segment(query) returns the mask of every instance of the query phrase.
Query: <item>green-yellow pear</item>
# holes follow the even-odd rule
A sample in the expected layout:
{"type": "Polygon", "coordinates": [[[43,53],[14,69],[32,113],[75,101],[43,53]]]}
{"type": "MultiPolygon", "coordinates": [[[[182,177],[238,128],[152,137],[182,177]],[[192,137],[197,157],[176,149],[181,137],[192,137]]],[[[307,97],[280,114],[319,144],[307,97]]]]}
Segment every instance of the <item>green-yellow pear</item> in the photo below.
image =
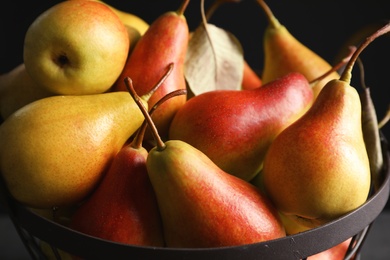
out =
{"type": "Polygon", "coordinates": [[[262,175],[265,190],[280,212],[298,223],[311,228],[321,225],[337,218],[359,207],[367,200],[371,185],[371,177],[369,159],[363,135],[361,116],[362,110],[359,94],[355,88],[350,85],[352,68],[361,51],[374,39],[390,30],[390,22],[360,45],[353,54],[340,78],[329,81],[323,88],[310,109],[299,119],[279,134],[271,145],[265,158],[262,175]]]}
{"type": "Polygon", "coordinates": [[[106,92],[119,76],[127,59],[130,46],[128,30],[119,18],[110,8],[103,4],[95,1],[78,0],[76,1],[63,1],[51,7],[39,15],[32,23],[27,30],[24,41],[23,57],[27,72],[41,86],[54,93],[66,95],[93,94],[106,92]]]}
{"type": "Polygon", "coordinates": [[[18,109],[36,100],[47,97],[53,94],[42,88],[37,84],[33,80],[26,71],[24,63],[21,63],[10,71],[4,74],[0,75],[0,118],[6,119],[7,117],[18,109]]]}
{"type": "Polygon", "coordinates": [[[35,101],[19,109],[6,119],[0,127],[0,171],[11,194],[18,201],[32,207],[39,208],[51,208],[55,206],[73,205],[83,199],[93,190],[112,159],[132,134],[139,128],[143,120],[142,114],[128,92],[116,92],[90,95],[82,95],[54,96],[35,101]]]}
{"type": "MultiPolygon", "coordinates": [[[[281,24],[272,12],[264,0],[257,0],[257,1],[267,15],[268,25],[264,34],[263,41],[264,58],[263,71],[261,75],[262,83],[264,84],[273,80],[290,72],[300,72],[310,81],[317,79],[320,76],[332,69],[331,65],[316,53],[303,44],[294,37],[283,24],[281,24]]],[[[316,97],[321,88],[331,79],[337,79],[341,76],[335,71],[318,82],[313,87],[314,96],[316,97]]]]}

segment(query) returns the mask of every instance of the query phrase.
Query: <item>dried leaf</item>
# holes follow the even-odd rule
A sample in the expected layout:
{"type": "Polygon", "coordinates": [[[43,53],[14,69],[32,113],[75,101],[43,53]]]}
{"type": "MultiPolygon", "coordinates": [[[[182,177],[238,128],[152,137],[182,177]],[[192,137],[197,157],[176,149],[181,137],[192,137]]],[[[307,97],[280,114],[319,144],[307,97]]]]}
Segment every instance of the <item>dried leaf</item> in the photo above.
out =
{"type": "Polygon", "coordinates": [[[185,64],[185,75],[190,91],[195,95],[214,90],[229,89],[237,90],[241,89],[241,85],[243,74],[244,61],[243,54],[243,50],[241,45],[237,38],[231,33],[212,24],[208,23],[206,24],[202,23],[193,33],[188,46],[185,64]]]}

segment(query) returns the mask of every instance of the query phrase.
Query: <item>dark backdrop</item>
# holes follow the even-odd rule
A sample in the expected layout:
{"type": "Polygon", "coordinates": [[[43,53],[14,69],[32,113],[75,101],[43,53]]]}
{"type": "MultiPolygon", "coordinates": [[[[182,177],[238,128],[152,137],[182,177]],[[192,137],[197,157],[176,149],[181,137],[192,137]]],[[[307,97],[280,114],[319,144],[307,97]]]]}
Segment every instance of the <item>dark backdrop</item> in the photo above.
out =
{"type": "MultiPolygon", "coordinates": [[[[390,1],[374,0],[369,1],[339,0],[318,1],[304,0],[268,0],[269,5],[281,23],[283,23],[296,38],[330,62],[334,63],[347,42],[364,30],[368,26],[390,20],[390,1]]],[[[210,22],[234,33],[244,46],[245,58],[252,67],[260,71],[262,67],[262,36],[266,23],[265,16],[255,0],[243,0],[239,3],[229,3],[222,6],[214,14],[210,22]]],[[[39,14],[52,5],[61,1],[55,0],[41,0],[33,1],[26,6],[26,1],[12,0],[2,5],[0,19],[0,60],[1,64],[0,73],[7,72],[22,62],[23,39],[28,26],[39,14]]],[[[370,88],[379,119],[383,117],[390,102],[389,96],[390,82],[390,34],[380,37],[366,49],[361,55],[365,68],[366,83],[370,88]]],[[[181,1],[177,0],[163,1],[159,0],[129,1],[121,1],[107,0],[106,2],[117,8],[139,15],[145,20],[150,23],[165,11],[176,10],[181,1]]],[[[200,22],[200,0],[191,0],[185,14],[192,31],[200,22]]],[[[390,139],[390,123],[381,130],[386,137],[390,139]]],[[[354,70],[353,82],[357,87],[359,79],[358,71],[354,70]]],[[[213,1],[205,0],[206,9],[213,1]]]]}

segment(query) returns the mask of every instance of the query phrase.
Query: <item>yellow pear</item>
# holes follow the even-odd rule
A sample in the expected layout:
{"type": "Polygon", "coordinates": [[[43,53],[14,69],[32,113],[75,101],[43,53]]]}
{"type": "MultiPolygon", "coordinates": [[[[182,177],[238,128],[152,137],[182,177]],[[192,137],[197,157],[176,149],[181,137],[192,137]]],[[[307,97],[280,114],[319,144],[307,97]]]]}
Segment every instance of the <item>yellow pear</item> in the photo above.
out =
{"type": "Polygon", "coordinates": [[[27,104],[39,99],[53,95],[50,92],[38,86],[26,71],[24,63],[21,63],[10,71],[4,74],[0,75],[0,118],[6,119],[7,117],[18,109],[27,104]]]}
{"type": "MultiPolygon", "coordinates": [[[[278,21],[264,0],[257,0],[257,1],[267,15],[268,23],[263,39],[264,57],[263,71],[261,77],[263,85],[264,84],[273,80],[290,72],[300,72],[306,77],[308,81],[312,81],[316,79],[327,72],[332,69],[332,66],[325,60],[312,50],[310,49],[292,35],[285,26],[278,21]]],[[[334,71],[326,77],[318,82],[313,87],[313,92],[315,97],[317,96],[321,88],[331,79],[337,79],[340,77],[338,73],[334,71]]]]}
{"type": "Polygon", "coordinates": [[[127,59],[130,46],[128,31],[117,15],[105,5],[95,1],[80,0],[76,1],[62,1],[52,6],[39,15],[31,24],[27,30],[24,38],[23,57],[27,72],[41,86],[54,93],[65,95],[96,94],[106,92],[116,80],[120,74],[127,59]]]}
{"type": "Polygon", "coordinates": [[[129,138],[141,125],[144,117],[128,92],[120,92],[89,95],[72,96],[54,96],[38,100],[27,105],[18,110],[6,119],[0,127],[0,171],[10,192],[16,200],[29,206],[37,208],[51,208],[57,206],[72,205],[80,201],[93,190],[112,159],[129,138]]]}

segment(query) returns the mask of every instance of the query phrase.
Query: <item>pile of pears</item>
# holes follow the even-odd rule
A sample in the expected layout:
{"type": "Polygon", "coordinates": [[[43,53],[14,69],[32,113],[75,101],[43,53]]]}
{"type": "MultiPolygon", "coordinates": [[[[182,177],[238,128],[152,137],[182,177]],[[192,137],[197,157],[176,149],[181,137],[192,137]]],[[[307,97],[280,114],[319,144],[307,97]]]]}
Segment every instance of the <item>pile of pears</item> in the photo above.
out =
{"type": "MultiPolygon", "coordinates": [[[[96,93],[91,89],[90,93],[74,94],[49,94],[19,98],[11,90],[17,84],[35,88],[41,87],[25,72],[0,75],[1,107],[9,94],[18,106],[11,113],[0,114],[4,121],[0,126],[0,172],[8,193],[17,201],[36,212],[86,234],[125,244],[181,248],[207,248],[243,245],[276,239],[321,226],[354,210],[365,203],[382,167],[378,121],[375,116],[370,118],[371,131],[367,131],[364,118],[367,113],[359,91],[350,85],[352,69],[360,54],[374,39],[390,31],[390,24],[386,24],[354,49],[344,62],[341,72],[296,39],[276,18],[263,0],[256,1],[268,17],[269,24],[264,33],[264,66],[261,73],[257,73],[243,60],[244,66],[237,66],[242,76],[239,89],[217,89],[190,95],[191,90],[186,81],[186,55],[191,37],[185,14],[189,0],[184,0],[178,9],[163,13],[149,25],[140,18],[108,6],[129,30],[129,53],[121,73],[107,91],[96,93]]],[[[75,0],[65,0],[62,4],[72,4],[75,0]]]]}

